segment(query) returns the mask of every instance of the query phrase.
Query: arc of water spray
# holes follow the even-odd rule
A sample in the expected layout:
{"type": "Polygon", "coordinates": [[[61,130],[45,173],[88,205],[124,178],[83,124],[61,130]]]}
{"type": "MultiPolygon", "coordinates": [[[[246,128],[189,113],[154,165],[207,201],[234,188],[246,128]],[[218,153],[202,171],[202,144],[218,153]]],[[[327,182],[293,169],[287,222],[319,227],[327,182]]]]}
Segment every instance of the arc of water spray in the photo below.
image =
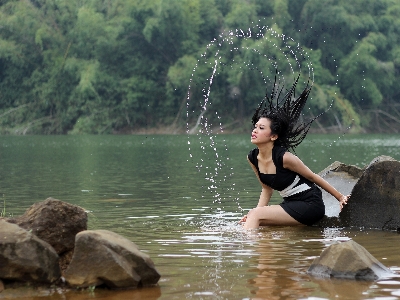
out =
{"type": "MultiPolygon", "coordinates": [[[[195,132],[197,128],[200,124],[202,118],[207,110],[207,106],[211,90],[212,82],[213,84],[213,79],[215,75],[217,68],[218,64],[218,60],[216,58],[214,61],[214,65],[212,74],[209,80],[209,84],[207,92],[205,96],[204,105],[202,106],[202,110],[198,118],[194,127],[187,132],[190,134],[196,133],[195,132]]],[[[218,50],[216,55],[217,55],[219,51],[218,50]]]]}
{"type": "MultiPolygon", "coordinates": [[[[276,38],[280,38],[283,42],[285,47],[282,47],[279,43],[275,43],[273,40],[265,39],[265,42],[269,42],[279,51],[283,54],[292,74],[296,73],[289,57],[291,55],[296,62],[297,68],[301,70],[301,63],[298,54],[302,54],[302,59],[304,58],[307,64],[309,81],[314,82],[314,74],[312,64],[306,52],[291,38],[283,34],[279,34],[276,30],[266,26],[256,25],[252,27],[258,32],[254,32],[250,27],[248,31],[240,29],[233,31],[225,32],[220,35],[218,39],[212,40],[207,47],[207,49],[200,57],[207,59],[207,51],[214,47],[221,47],[226,43],[234,45],[233,37],[247,39],[252,37],[261,38],[265,38],[267,34],[276,38]],[[300,53],[296,54],[295,49],[299,50],[300,53]],[[295,44],[290,46],[289,41],[295,44]]],[[[209,99],[213,82],[215,78],[217,69],[221,63],[219,55],[220,50],[217,48],[214,58],[212,73],[208,81],[208,87],[202,89],[203,92],[204,102],[201,107],[201,111],[197,118],[195,125],[190,130],[188,121],[186,130],[188,137],[195,133],[205,134],[210,138],[205,141],[200,142],[202,148],[204,153],[207,145],[211,147],[215,153],[216,159],[216,166],[206,171],[205,178],[212,184],[207,188],[214,193],[214,202],[221,202],[221,196],[218,192],[218,172],[223,168],[224,164],[218,154],[216,141],[212,135],[212,130],[206,116],[208,110],[210,105],[209,99]],[[198,131],[197,130],[201,123],[205,127],[198,131]]],[[[264,53],[257,49],[251,48],[259,55],[268,59],[275,69],[279,69],[278,62],[264,53]]],[[[191,77],[187,95],[187,107],[186,116],[189,121],[189,102],[191,95],[191,84],[193,83],[194,71],[191,77]]],[[[248,68],[258,70],[266,83],[263,72],[249,63],[244,63],[248,68]]],[[[240,49],[249,49],[243,46],[241,47],[233,47],[232,51],[240,51],[240,49]]],[[[198,171],[203,167],[203,158],[200,163],[196,164],[198,171]]],[[[199,59],[193,71],[197,70],[199,59]]],[[[238,208],[241,208],[237,198],[234,200],[238,203],[238,208]]],[[[226,176],[221,180],[226,181],[226,176]]],[[[221,130],[223,124],[220,122],[221,130]]],[[[187,144],[191,145],[189,139],[187,144]]],[[[199,136],[200,141],[203,137],[199,136]]],[[[231,189],[234,190],[234,184],[231,189]]],[[[192,153],[189,157],[192,158],[192,153]]],[[[217,116],[220,121],[218,113],[217,116]]],[[[229,174],[232,176],[233,172],[229,174]]],[[[225,147],[227,151],[226,143],[225,147]]]]}

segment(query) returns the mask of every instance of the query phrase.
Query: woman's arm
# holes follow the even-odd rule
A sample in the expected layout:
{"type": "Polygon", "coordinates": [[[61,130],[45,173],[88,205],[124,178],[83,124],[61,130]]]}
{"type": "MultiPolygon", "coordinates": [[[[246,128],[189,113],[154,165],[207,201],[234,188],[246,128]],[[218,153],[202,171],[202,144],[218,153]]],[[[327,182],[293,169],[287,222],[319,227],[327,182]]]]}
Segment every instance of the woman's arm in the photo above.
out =
{"type": "Polygon", "coordinates": [[[293,171],[301,175],[312,182],[313,182],[326,191],[336,198],[339,201],[341,209],[345,203],[347,204],[348,199],[351,195],[345,196],[336,190],[336,189],[320,176],[311,171],[298,157],[289,152],[286,152],[283,157],[283,167],[293,171]]]}
{"type": "MultiPolygon", "coordinates": [[[[268,186],[262,183],[259,177],[256,167],[250,162],[248,158],[249,163],[257,177],[262,187],[262,189],[259,200],[257,206],[258,207],[260,207],[267,206],[270,200],[274,190],[268,186]]],[[[247,216],[246,214],[239,222],[240,223],[246,222],[247,216]]]]}

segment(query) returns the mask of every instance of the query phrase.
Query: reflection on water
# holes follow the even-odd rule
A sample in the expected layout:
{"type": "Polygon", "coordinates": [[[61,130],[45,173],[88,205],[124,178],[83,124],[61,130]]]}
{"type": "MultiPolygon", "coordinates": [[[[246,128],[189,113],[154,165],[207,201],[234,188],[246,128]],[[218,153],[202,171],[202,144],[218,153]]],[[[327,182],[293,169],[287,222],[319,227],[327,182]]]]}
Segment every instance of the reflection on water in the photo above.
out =
{"type": "MultiPolygon", "coordinates": [[[[191,143],[192,161],[188,153],[186,136],[106,136],[2,137],[0,144],[0,208],[5,200],[7,213],[21,214],[33,203],[52,197],[82,206],[89,211],[89,229],[107,229],[119,233],[137,244],[141,250],[149,254],[162,275],[158,287],[128,291],[84,290],[38,297],[20,294],[15,298],[37,299],[400,299],[400,279],[394,278],[373,282],[326,280],[311,277],[305,273],[315,257],[333,243],[354,239],[382,263],[394,271],[400,274],[400,259],[398,255],[400,236],[393,232],[350,230],[341,228],[273,227],[247,232],[237,224],[243,213],[255,205],[259,196],[260,188],[245,158],[252,146],[245,135],[228,135],[223,137],[227,166],[219,171],[221,178],[229,178],[218,182],[214,190],[220,195],[217,204],[213,193],[208,188],[211,182],[205,178],[205,172],[196,168],[198,157],[204,159],[203,166],[207,167],[207,160],[193,139],[191,143]]],[[[340,139],[333,135],[310,135],[296,153],[317,173],[336,160],[362,167],[379,155],[388,155],[400,160],[398,136],[348,136],[340,139]]],[[[277,204],[280,200],[277,193],[271,201],[277,204]]]]}

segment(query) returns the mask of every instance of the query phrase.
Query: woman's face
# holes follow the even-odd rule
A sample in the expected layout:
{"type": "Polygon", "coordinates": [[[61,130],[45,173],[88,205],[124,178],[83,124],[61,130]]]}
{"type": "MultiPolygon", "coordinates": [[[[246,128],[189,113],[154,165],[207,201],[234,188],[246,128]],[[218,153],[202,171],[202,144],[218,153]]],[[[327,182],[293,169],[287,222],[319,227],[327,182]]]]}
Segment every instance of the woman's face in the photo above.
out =
{"type": "Polygon", "coordinates": [[[267,118],[260,118],[254,127],[251,136],[251,142],[254,144],[260,144],[265,143],[272,142],[276,140],[278,136],[276,134],[272,134],[270,126],[271,125],[271,121],[267,118]]]}

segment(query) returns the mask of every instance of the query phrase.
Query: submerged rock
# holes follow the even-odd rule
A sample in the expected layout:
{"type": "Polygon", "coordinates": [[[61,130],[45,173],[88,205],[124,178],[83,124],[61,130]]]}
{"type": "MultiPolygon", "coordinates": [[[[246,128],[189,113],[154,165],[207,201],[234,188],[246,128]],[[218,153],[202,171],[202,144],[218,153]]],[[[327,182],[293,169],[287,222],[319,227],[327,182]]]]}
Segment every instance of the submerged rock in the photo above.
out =
{"type": "Polygon", "coordinates": [[[334,244],[325,249],[318,258],[316,258],[308,270],[307,273],[314,276],[328,278],[358,279],[361,280],[376,280],[383,277],[394,275],[393,272],[382,264],[375,258],[363,247],[352,240],[346,242],[334,244]]]}
{"type": "Polygon", "coordinates": [[[50,245],[29,232],[14,224],[9,223],[0,219],[0,279],[22,281],[45,283],[52,283],[56,281],[60,278],[60,271],[58,263],[59,258],[56,252],[50,245]]]}
{"type": "Polygon", "coordinates": [[[158,282],[160,275],[155,268],[154,264],[148,255],[140,251],[135,244],[123,237],[110,231],[104,230],[91,230],[78,233],[76,237],[75,246],[75,250],[70,264],[64,275],[67,282],[72,286],[83,287],[103,285],[112,288],[130,288],[134,287],[154,285],[158,282]]]}

